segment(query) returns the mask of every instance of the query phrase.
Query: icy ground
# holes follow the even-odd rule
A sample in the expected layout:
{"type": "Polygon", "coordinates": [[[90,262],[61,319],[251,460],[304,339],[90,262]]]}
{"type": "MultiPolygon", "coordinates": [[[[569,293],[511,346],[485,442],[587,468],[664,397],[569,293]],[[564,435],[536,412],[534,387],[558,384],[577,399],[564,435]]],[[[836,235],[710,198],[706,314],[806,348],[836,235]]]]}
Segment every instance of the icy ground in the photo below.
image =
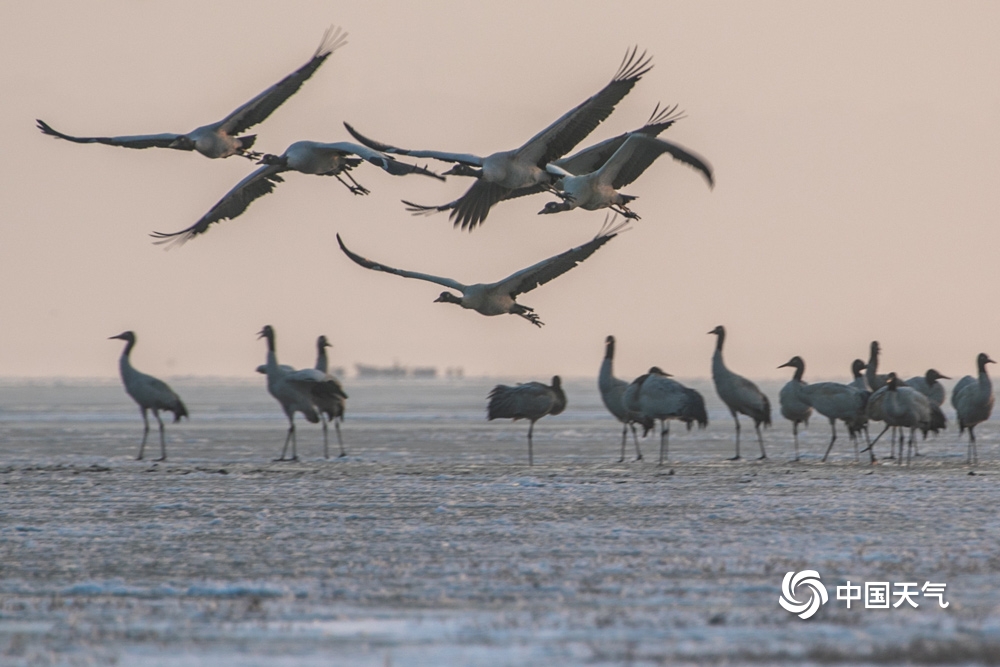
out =
{"type": "MultiPolygon", "coordinates": [[[[620,426],[605,414],[592,379],[568,382],[569,410],[536,425],[535,467],[527,467],[526,424],[484,420],[487,379],[457,382],[353,382],[344,432],[349,457],[323,461],[319,427],[300,423],[299,463],[273,463],[284,436],[285,420],[260,383],[172,381],[191,409],[193,421],[168,426],[168,462],[134,461],[142,422],[118,383],[0,383],[0,665],[286,666],[313,665],[651,665],[685,663],[827,664],[1000,663],[1000,431],[994,421],[980,427],[980,464],[971,475],[955,428],[925,443],[913,466],[855,464],[850,443],[839,441],[829,464],[818,462],[830,433],[824,420],[814,421],[802,437],[803,461],[792,464],[791,427],[778,416],[766,437],[770,460],[730,462],[734,426],[705,384],[712,422],[705,432],[672,430],[669,465],[656,467],[656,437],[643,440],[646,461],[617,463],[620,426]],[[873,610],[835,600],[835,590],[846,582],[946,582],[947,610],[918,595],[919,608],[873,610]],[[805,569],[818,570],[831,598],[813,619],[803,621],[778,606],[783,575],[805,569]]],[[[751,425],[744,422],[744,456],[757,456],[751,425]]],[[[776,401],[778,385],[764,387],[776,401]]]]}

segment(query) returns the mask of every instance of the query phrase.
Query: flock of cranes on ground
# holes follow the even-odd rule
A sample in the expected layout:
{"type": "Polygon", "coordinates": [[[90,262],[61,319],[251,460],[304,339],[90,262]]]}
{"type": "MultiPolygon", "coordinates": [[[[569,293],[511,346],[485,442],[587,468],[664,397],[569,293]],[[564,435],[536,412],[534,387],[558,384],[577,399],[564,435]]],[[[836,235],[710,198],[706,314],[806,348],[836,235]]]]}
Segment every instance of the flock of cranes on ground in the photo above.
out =
{"type": "MultiPolygon", "coordinates": [[[[335,177],[354,195],[370,194],[349,172],[367,161],[394,176],[417,174],[444,180],[447,175],[474,177],[474,184],[456,201],[430,206],[404,201],[409,211],[418,214],[448,211],[455,227],[471,231],[483,223],[494,206],[506,200],[545,192],[557,196],[538,213],[608,209],[627,218],[623,225],[607,219],[594,239],[491,283],[465,284],[453,279],[391,267],[356,254],[336,235],[340,248],[349,259],[367,269],[435,283],[461,293],[443,291],[435,302],[452,303],[488,316],[512,313],[541,328],[542,322],[532,308],[516,302],[516,297],[569,271],[617,236],[636,214],[628,206],[636,198],[618,191],[635,180],[664,153],[700,172],[712,187],[715,177],[706,159],[658,136],[682,117],[676,107],[656,108],[644,126],[567,155],[601,123],[652,67],[651,59],[632,47],[609,83],[519,147],[486,155],[402,148],[370,139],[345,122],[346,130],[360,143],[297,141],[279,155],[252,151],[257,136],[243,133],[266,119],[304,84],[335,51],[346,44],[347,33],[332,27],[308,62],[219,121],[186,133],[103,137],[79,137],[65,134],[39,119],[36,125],[44,134],[78,143],[97,143],[137,149],[157,147],[196,152],[213,159],[238,155],[262,165],[234,186],[193,225],[173,233],[153,232],[156,243],[182,243],[208,231],[213,224],[242,215],[253,201],[273,191],[286,171],[335,177]],[[452,165],[442,176],[422,166],[399,161],[396,156],[443,161],[452,165]]],[[[824,461],[836,439],[836,420],[844,421],[854,442],[870,420],[883,421],[887,427],[909,428],[911,452],[914,432],[944,428],[942,375],[933,370],[904,384],[894,373],[877,374],[878,343],[873,343],[869,363],[854,362],[855,380],[849,384],[803,382],[804,361],[796,356],[781,366],[795,368],[794,378],[780,391],[781,414],[791,421],[798,460],[798,426],[816,412],[831,420],[831,439],[824,461]]],[[[656,367],[630,384],[613,377],[614,338],[609,336],[599,378],[602,400],[622,424],[622,461],[629,428],[641,459],[635,424],[648,431],[661,421],[660,464],[668,458],[669,421],[675,419],[704,427],[708,421],[703,398],[656,367]]],[[[289,427],[279,461],[298,459],[294,415],[300,411],[311,423],[323,423],[324,453],[328,458],[327,422],[334,422],[342,457],[345,453],[340,428],[347,396],[339,382],[327,372],[326,337],[319,337],[316,368],[299,370],[277,363],[274,328],[266,325],[258,335],[267,341],[267,362],[256,369],[267,376],[267,387],[288,417],[289,427]]],[[[740,413],[752,418],[762,458],[767,458],[760,426],[771,425],[771,402],[752,382],[728,369],[721,357],[726,331],[721,325],[708,333],[718,336],[711,369],[717,392],[735,419],[735,460],[740,458],[740,413]]],[[[529,463],[533,463],[532,436],[536,420],[565,410],[566,398],[557,375],[550,385],[534,382],[513,386],[497,385],[489,395],[488,418],[529,419],[529,463]]],[[[183,402],[164,382],[135,370],[129,360],[136,338],[131,331],[113,337],[126,341],[119,368],[128,394],[139,404],[145,428],[138,458],[142,457],[149,431],[148,410],[159,422],[161,459],[167,458],[161,411],[173,412],[176,421],[188,414],[183,402]]],[[[969,462],[976,461],[974,426],[989,417],[994,398],[985,366],[993,361],[983,353],[978,358],[979,377],[966,376],[955,387],[952,397],[961,430],[970,429],[969,462]]]]}
{"type": "MultiPolygon", "coordinates": [[[[852,363],[853,380],[846,384],[832,382],[804,383],[805,362],[797,355],[777,368],[795,368],[794,377],[780,389],[779,399],[782,416],[792,422],[796,462],[799,458],[798,425],[807,423],[814,411],[830,420],[831,440],[822,459],[825,463],[837,438],[836,421],[843,421],[855,446],[855,459],[858,459],[858,435],[864,432],[871,463],[875,463],[874,445],[889,428],[899,428],[898,463],[903,461],[904,429],[909,429],[907,464],[915,451],[914,432],[939,432],[947,425],[941,408],[946,394],[938,379],[950,379],[933,369],[904,383],[895,373],[878,374],[879,343],[872,343],[869,363],[857,359],[852,363]],[[885,428],[873,441],[868,436],[868,421],[883,421],[885,428]]],[[[614,377],[615,337],[607,336],[597,384],[605,407],[623,424],[619,462],[624,461],[628,431],[632,431],[637,460],[643,459],[635,425],[643,426],[644,436],[661,421],[659,466],[668,460],[669,421],[675,420],[705,428],[709,420],[702,394],[671,378],[670,374],[655,366],[630,383],[614,377]]],[[[342,458],[346,455],[339,425],[344,418],[347,395],[339,381],[328,373],[327,338],[321,335],[317,341],[317,360],[314,368],[298,370],[277,362],[274,329],[268,325],[258,333],[267,343],[266,363],[256,369],[267,377],[267,389],[281,405],[290,425],[278,461],[298,460],[294,415],[301,412],[309,422],[323,424],[324,458],[329,458],[327,422],[334,422],[342,458]]],[[[720,325],[707,333],[718,336],[712,359],[712,377],[718,395],[733,416],[735,424],[735,455],[731,460],[740,460],[740,414],[752,418],[762,458],[767,458],[760,426],[771,426],[771,400],[752,381],[728,369],[721,355],[727,331],[720,325]]],[[[533,431],[535,422],[548,415],[558,415],[568,406],[560,377],[554,376],[550,385],[538,382],[495,386],[488,395],[487,419],[527,419],[530,423],[527,437],[529,465],[533,465],[533,431]]],[[[137,338],[130,330],[112,338],[127,341],[120,359],[120,371],[127,393],[139,404],[145,427],[137,459],[142,459],[149,430],[147,411],[152,411],[160,429],[161,460],[167,459],[163,425],[159,411],[173,412],[176,422],[189,413],[178,395],[162,381],[133,369],[129,358],[137,338]]],[[[985,366],[995,362],[982,352],[977,358],[978,376],[963,376],[951,393],[961,433],[969,429],[968,464],[978,463],[974,428],[990,417],[994,401],[992,385],[985,366]]],[[[897,456],[893,437],[890,458],[897,456]]]]}

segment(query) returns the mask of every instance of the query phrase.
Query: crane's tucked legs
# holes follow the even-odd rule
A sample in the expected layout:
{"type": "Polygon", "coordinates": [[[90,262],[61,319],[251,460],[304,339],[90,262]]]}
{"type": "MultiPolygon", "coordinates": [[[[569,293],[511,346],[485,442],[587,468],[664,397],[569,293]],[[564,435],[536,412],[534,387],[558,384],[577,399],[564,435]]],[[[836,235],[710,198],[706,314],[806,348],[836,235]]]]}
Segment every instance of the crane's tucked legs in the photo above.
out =
{"type": "Polygon", "coordinates": [[[340,174],[334,174],[337,179],[355,195],[365,195],[370,194],[369,190],[357,183],[357,181],[346,171],[342,173],[352,182],[350,184],[343,180],[340,174]]]}

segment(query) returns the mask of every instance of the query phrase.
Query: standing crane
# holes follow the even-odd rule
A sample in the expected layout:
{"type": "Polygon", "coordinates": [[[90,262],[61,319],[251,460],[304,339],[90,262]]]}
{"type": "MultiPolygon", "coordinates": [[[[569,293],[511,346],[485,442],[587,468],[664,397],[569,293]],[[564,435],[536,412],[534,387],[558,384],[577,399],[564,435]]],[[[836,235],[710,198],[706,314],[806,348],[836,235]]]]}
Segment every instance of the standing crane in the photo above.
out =
{"type": "Polygon", "coordinates": [[[885,416],[886,428],[892,426],[900,428],[900,446],[898,464],[902,464],[903,454],[902,450],[904,435],[901,429],[906,428],[910,429],[907,452],[907,466],[911,462],[914,440],[914,435],[917,428],[925,428],[931,423],[932,405],[930,401],[925,395],[903,383],[894,372],[887,375],[886,382],[886,392],[882,407],[885,416]]]}
{"type": "Polygon", "coordinates": [[[662,425],[660,437],[660,453],[658,465],[662,466],[668,455],[669,420],[676,419],[684,422],[689,430],[696,421],[701,429],[707,426],[708,418],[704,400],[700,393],[670,378],[669,374],[654,366],[644,375],[632,382],[624,392],[623,400],[627,409],[652,420],[660,419],[662,425]]]}
{"type": "Polygon", "coordinates": [[[761,453],[760,459],[767,458],[759,425],[771,426],[771,412],[769,399],[753,382],[729,370],[723,361],[722,352],[726,333],[723,326],[719,325],[707,333],[718,337],[712,360],[712,376],[718,394],[733,416],[736,428],[736,454],[731,460],[740,460],[740,426],[738,414],[742,413],[753,419],[761,453]]]}
{"type": "Polygon", "coordinates": [[[327,376],[328,382],[332,381],[336,386],[335,390],[326,392],[316,397],[316,403],[321,419],[324,437],[324,457],[328,459],[328,421],[334,424],[340,450],[339,458],[346,456],[339,424],[344,418],[347,395],[338,381],[329,374],[329,365],[326,348],[332,346],[328,341],[325,335],[320,335],[317,340],[317,357],[315,369],[327,376]]]}
{"type": "Polygon", "coordinates": [[[797,355],[780,367],[792,367],[796,369],[796,377],[800,380],[799,385],[793,388],[798,399],[806,403],[830,421],[831,429],[831,440],[822,460],[825,462],[837,437],[835,425],[838,419],[844,422],[848,427],[855,445],[855,458],[858,459],[858,448],[855,433],[861,429],[858,425],[864,418],[867,393],[849,385],[832,382],[808,383],[800,382],[805,368],[804,360],[797,355]]]}
{"type": "Polygon", "coordinates": [[[795,451],[795,461],[799,461],[798,425],[802,423],[808,426],[808,422],[813,410],[803,394],[803,383],[804,363],[800,357],[796,356],[777,368],[794,367],[795,371],[793,378],[784,385],[779,393],[780,410],[783,417],[792,422],[795,451]]]}
{"type": "Polygon", "coordinates": [[[956,410],[961,435],[966,428],[969,432],[969,442],[967,456],[968,463],[978,463],[978,457],[974,432],[975,426],[989,418],[994,404],[994,397],[992,383],[986,371],[986,365],[990,363],[997,363],[985,353],[980,353],[977,358],[978,377],[964,376],[955,386],[952,392],[952,405],[956,410]]]}
{"type": "Polygon", "coordinates": [[[615,350],[615,336],[608,335],[605,342],[605,355],[600,368],[598,379],[598,387],[604,404],[611,414],[623,424],[621,447],[621,453],[619,462],[623,462],[628,431],[631,427],[636,451],[636,460],[642,460],[642,455],[637,438],[635,423],[642,423],[646,431],[653,427],[654,421],[637,412],[630,411],[626,407],[623,400],[623,396],[629,383],[614,377],[613,370],[613,361],[615,350]]]}
{"type": "Polygon", "coordinates": [[[320,423],[319,407],[316,403],[338,395],[346,400],[346,397],[338,382],[327,374],[315,369],[296,370],[289,366],[278,364],[275,351],[275,334],[272,326],[266,324],[258,334],[258,338],[266,338],[268,348],[265,369],[268,391],[281,405],[289,421],[289,427],[281,455],[276,461],[298,460],[294,414],[300,411],[310,423],[320,423]],[[286,458],[289,443],[291,443],[292,457],[286,458]]]}
{"type": "Polygon", "coordinates": [[[515,386],[499,385],[495,386],[488,395],[487,419],[491,420],[499,418],[528,419],[530,423],[528,434],[529,466],[533,464],[532,434],[535,422],[547,415],[558,415],[564,410],[567,404],[566,396],[561,386],[560,376],[553,376],[551,386],[538,382],[523,383],[515,386]]]}
{"type": "Polygon", "coordinates": [[[119,370],[126,391],[139,406],[144,423],[143,436],[137,460],[142,460],[149,431],[147,411],[151,410],[158,423],[162,456],[157,461],[165,461],[167,457],[165,442],[164,425],[159,413],[160,409],[174,413],[174,423],[189,415],[186,407],[177,394],[164,382],[154,377],[141,372],[132,367],[130,360],[130,354],[136,342],[136,337],[133,331],[126,331],[118,335],[108,338],[124,340],[126,344],[119,361],[119,370]]]}

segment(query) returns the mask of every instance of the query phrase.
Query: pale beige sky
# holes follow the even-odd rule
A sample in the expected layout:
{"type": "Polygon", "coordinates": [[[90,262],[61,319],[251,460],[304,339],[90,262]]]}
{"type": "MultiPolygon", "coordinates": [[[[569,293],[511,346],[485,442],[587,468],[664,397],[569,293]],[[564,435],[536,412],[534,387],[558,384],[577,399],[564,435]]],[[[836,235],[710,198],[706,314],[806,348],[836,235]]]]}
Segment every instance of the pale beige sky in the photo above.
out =
{"type": "Polygon", "coordinates": [[[531,378],[596,374],[607,333],[618,336],[618,375],[633,376],[655,363],[680,376],[708,375],[715,324],[727,325],[729,367],[751,377],[784,377],[775,367],[797,353],[807,361],[807,378],[843,376],[873,338],[883,342],[883,367],[914,375],[931,366],[956,377],[972,371],[976,352],[1000,353],[997,290],[1000,195],[1000,4],[993,2],[622,2],[552,3],[142,2],[0,4],[0,120],[4,141],[0,196],[0,376],[114,376],[121,345],[105,338],[130,328],[138,332],[135,366],[154,374],[249,376],[265,354],[255,334],[264,323],[276,327],[279,360],[297,366],[312,365],[316,335],[330,336],[334,365],[401,362],[531,378]],[[350,31],[349,44],[332,56],[303,89],[255,130],[258,149],[278,153],[295,140],[345,141],[344,119],[375,138],[407,146],[482,153],[514,148],[608,82],[630,45],[648,49],[656,66],[582,146],[643,124],[656,103],[679,104],[688,116],[663,135],[708,158],[718,181],[711,191],[694,171],[664,158],[628,189],[643,220],[572,272],[520,298],[547,322],[541,331],[517,317],[487,317],[434,301],[439,287],[362,270],[336,250],[336,232],[357,252],[389,264],[475,282],[492,280],[592,238],[605,216],[583,211],[538,217],[545,195],[499,205],[475,234],[454,231],[445,215],[411,218],[399,199],[441,204],[464,192],[469,179],[395,178],[365,164],[354,173],[372,195],[354,198],[334,180],[296,174],[236,219],[169,253],[151,244],[148,232],[186,228],[254,167],[242,159],[210,160],[190,153],[73,144],[44,137],[34,127],[35,117],[77,135],[184,132],[217,119],[307,61],[330,23],[350,31]]]}

